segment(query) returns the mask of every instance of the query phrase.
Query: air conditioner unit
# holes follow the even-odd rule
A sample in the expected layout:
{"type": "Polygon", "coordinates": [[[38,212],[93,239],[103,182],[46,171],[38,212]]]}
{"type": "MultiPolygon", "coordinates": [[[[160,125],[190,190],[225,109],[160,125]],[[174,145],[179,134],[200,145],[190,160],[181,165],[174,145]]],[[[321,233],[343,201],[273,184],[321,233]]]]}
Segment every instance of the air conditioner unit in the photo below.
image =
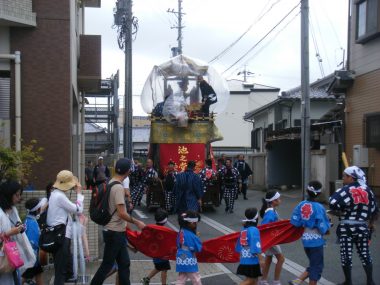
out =
{"type": "Polygon", "coordinates": [[[364,167],[365,168],[369,167],[368,154],[368,148],[364,147],[361,145],[354,145],[353,148],[353,165],[360,167],[364,167]]]}

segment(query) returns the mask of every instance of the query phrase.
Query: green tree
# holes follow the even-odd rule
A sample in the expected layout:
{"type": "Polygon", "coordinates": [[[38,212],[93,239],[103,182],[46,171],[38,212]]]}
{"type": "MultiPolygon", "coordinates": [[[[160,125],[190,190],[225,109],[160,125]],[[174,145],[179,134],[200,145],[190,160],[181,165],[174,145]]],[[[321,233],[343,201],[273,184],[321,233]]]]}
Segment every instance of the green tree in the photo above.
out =
{"type": "Polygon", "coordinates": [[[41,154],[44,148],[40,147],[37,147],[37,140],[31,140],[29,144],[23,144],[21,151],[17,151],[13,148],[5,147],[0,140],[0,180],[11,178],[20,181],[30,176],[32,172],[32,168],[33,164],[37,163],[43,160],[41,154]]]}

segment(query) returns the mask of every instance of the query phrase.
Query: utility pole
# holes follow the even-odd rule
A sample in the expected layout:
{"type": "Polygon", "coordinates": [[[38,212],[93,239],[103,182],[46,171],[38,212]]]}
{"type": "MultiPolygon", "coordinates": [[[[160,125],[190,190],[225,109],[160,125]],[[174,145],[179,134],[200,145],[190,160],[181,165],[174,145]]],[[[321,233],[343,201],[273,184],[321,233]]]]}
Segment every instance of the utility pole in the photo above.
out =
{"type": "Polygon", "coordinates": [[[132,133],[132,116],[133,112],[132,105],[132,28],[137,26],[137,19],[132,16],[132,0],[117,0],[116,4],[116,8],[114,16],[114,20],[115,24],[118,28],[118,40],[119,48],[123,50],[125,54],[125,82],[124,115],[123,149],[124,157],[132,158],[133,154],[132,133]]]}
{"type": "Polygon", "coordinates": [[[178,11],[176,11],[173,9],[168,9],[168,11],[166,12],[174,14],[177,18],[177,26],[173,26],[171,27],[172,29],[174,28],[178,30],[178,38],[177,36],[178,47],[177,49],[173,48],[172,47],[173,55],[174,56],[182,54],[182,38],[183,40],[182,32],[182,28],[183,30],[184,26],[182,26],[182,16],[186,14],[182,12],[182,0],[178,0],[178,11]]]}
{"type": "Polygon", "coordinates": [[[301,155],[302,161],[302,183],[303,199],[305,199],[306,186],[310,180],[311,159],[310,148],[310,99],[309,66],[309,0],[301,0],[301,116],[302,114],[301,123],[301,147],[302,151],[301,155]]]}

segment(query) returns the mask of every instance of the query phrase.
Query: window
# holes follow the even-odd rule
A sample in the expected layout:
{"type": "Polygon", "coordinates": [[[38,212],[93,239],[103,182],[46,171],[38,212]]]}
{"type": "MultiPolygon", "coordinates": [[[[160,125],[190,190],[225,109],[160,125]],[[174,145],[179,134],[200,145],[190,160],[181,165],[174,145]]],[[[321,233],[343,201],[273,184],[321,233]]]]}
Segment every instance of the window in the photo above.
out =
{"type": "Polygon", "coordinates": [[[251,147],[252,149],[256,149],[260,151],[261,147],[261,128],[259,128],[252,131],[251,132],[251,147]]]}
{"type": "Polygon", "coordinates": [[[355,4],[356,6],[356,42],[359,43],[363,43],[363,44],[371,39],[380,35],[380,6],[378,0],[356,0],[355,4]]]}
{"type": "Polygon", "coordinates": [[[380,112],[376,113],[364,114],[364,136],[365,144],[367,147],[371,147],[380,148],[380,112]]]}

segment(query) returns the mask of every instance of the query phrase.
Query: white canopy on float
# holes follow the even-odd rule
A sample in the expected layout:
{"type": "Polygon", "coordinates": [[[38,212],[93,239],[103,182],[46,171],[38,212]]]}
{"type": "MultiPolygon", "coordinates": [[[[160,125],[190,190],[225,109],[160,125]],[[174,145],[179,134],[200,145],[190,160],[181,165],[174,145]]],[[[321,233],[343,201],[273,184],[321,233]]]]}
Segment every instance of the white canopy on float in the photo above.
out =
{"type": "Polygon", "coordinates": [[[205,80],[212,86],[217,96],[217,103],[210,106],[210,112],[218,113],[222,112],[226,108],[230,94],[227,83],[215,69],[204,62],[200,60],[191,58],[184,55],[179,55],[172,58],[168,61],[160,65],[154,67],[146,81],[141,94],[141,103],[143,108],[146,113],[151,113],[155,106],[159,103],[164,101],[165,95],[185,93],[180,87],[184,80],[189,82],[187,90],[189,90],[188,96],[185,96],[185,104],[190,105],[201,98],[199,87],[197,84],[197,76],[202,75],[205,80]]]}

